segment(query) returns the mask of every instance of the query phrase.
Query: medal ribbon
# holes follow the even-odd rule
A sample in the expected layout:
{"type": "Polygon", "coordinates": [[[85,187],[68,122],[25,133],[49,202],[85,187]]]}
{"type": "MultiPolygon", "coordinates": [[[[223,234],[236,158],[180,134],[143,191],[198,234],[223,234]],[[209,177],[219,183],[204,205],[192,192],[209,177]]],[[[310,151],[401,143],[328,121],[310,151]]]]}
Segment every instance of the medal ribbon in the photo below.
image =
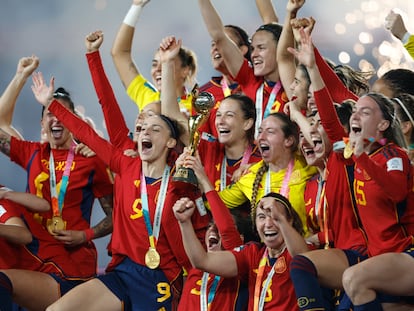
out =
{"type": "Polygon", "coordinates": [[[215,276],[207,298],[207,288],[209,276],[209,273],[205,272],[204,271],[202,278],[202,280],[200,292],[200,307],[201,311],[206,311],[208,310],[210,305],[213,300],[217,290],[218,283],[220,279],[220,276],[215,276]]]}
{"type": "Polygon", "coordinates": [[[57,216],[61,215],[64,203],[64,199],[66,192],[68,184],[71,168],[73,162],[75,151],[76,144],[73,141],[69,150],[68,155],[66,160],[64,172],[61,180],[61,184],[60,188],[59,195],[57,195],[57,191],[56,174],[53,153],[52,149],[50,150],[49,165],[50,176],[49,178],[50,184],[51,200],[52,206],[53,216],[57,216]]]}
{"type": "Polygon", "coordinates": [[[142,210],[149,238],[150,247],[155,249],[159,234],[160,230],[161,222],[161,218],[165,200],[169,180],[170,172],[170,166],[166,165],[163,173],[162,178],[160,189],[160,193],[157,201],[155,214],[154,219],[154,223],[152,227],[150,217],[149,211],[148,196],[146,182],[145,177],[143,172],[141,172],[141,184],[140,188],[141,192],[141,198],[142,210]]]}
{"type": "Polygon", "coordinates": [[[256,100],[255,104],[256,110],[256,124],[255,122],[256,136],[261,123],[261,121],[269,115],[274,102],[282,86],[280,81],[278,81],[273,87],[268,100],[263,116],[262,117],[263,103],[263,98],[264,88],[265,82],[263,82],[261,86],[258,89],[256,93],[256,100]]]}
{"type": "MultiPolygon", "coordinates": [[[[258,272],[256,279],[255,285],[254,300],[254,311],[262,311],[264,306],[266,294],[270,284],[271,279],[272,279],[275,272],[275,267],[277,263],[278,258],[272,266],[272,268],[267,276],[267,277],[262,289],[261,287],[264,271],[268,261],[268,251],[267,247],[259,263],[258,272]]],[[[285,247],[280,253],[281,255],[284,251],[285,247]]]]}
{"type": "Polygon", "coordinates": [[[327,204],[325,194],[326,182],[327,181],[323,180],[322,181],[318,181],[318,190],[316,200],[317,204],[316,205],[316,214],[318,221],[319,227],[324,233],[325,240],[325,244],[324,248],[326,249],[329,248],[329,238],[327,212],[327,204]]]}
{"type": "MultiPolygon", "coordinates": [[[[294,163],[294,159],[291,159],[286,170],[285,174],[280,191],[278,192],[287,198],[288,197],[289,187],[288,188],[289,181],[293,171],[294,163]]],[[[265,195],[271,192],[271,174],[270,167],[269,167],[266,178],[265,191],[265,195]]]]}
{"type": "MultiPolygon", "coordinates": [[[[220,191],[222,191],[227,185],[226,179],[227,167],[227,158],[228,157],[224,156],[221,167],[220,178],[220,191]]],[[[248,163],[252,153],[252,146],[250,143],[248,147],[244,152],[243,157],[241,161],[240,166],[248,163]]]]}
{"type": "Polygon", "coordinates": [[[226,97],[230,95],[231,95],[231,91],[230,87],[229,87],[227,82],[224,77],[225,76],[223,76],[220,83],[221,85],[222,90],[224,95],[224,97],[226,97]]]}

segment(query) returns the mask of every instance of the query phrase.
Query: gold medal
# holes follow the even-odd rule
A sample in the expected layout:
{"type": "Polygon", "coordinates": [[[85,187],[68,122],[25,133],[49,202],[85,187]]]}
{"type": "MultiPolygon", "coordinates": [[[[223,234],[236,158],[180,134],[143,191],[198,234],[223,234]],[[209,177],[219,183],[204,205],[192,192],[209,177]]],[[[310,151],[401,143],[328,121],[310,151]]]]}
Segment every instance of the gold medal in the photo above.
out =
{"type": "Polygon", "coordinates": [[[156,249],[154,247],[150,247],[146,253],[145,256],[145,263],[147,267],[151,269],[155,269],[159,266],[160,262],[160,256],[156,249]]]}
{"type": "Polygon", "coordinates": [[[53,235],[57,235],[56,230],[65,230],[66,228],[66,221],[63,220],[61,216],[53,216],[52,219],[48,219],[47,222],[47,228],[50,234],[53,235]]]}
{"type": "Polygon", "coordinates": [[[351,157],[353,153],[353,149],[350,143],[348,142],[345,146],[343,153],[345,159],[347,159],[351,158],[351,157]]]}

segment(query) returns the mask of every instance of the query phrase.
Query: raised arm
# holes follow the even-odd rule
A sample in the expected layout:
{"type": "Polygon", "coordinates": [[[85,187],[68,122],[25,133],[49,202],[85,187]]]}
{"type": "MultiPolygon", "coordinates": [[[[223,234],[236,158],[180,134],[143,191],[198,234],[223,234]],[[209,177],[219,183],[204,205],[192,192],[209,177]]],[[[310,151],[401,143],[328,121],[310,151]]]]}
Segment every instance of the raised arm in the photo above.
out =
{"type": "Polygon", "coordinates": [[[224,26],[220,17],[210,0],[198,0],[199,5],[202,16],[205,24],[213,42],[216,44],[218,50],[222,56],[225,62],[227,68],[231,76],[235,77],[238,73],[244,62],[244,57],[242,53],[235,43],[228,37],[224,30],[224,26]]]}
{"type": "Polygon", "coordinates": [[[280,22],[276,12],[276,11],[273,5],[272,0],[256,0],[256,5],[259,13],[261,17],[262,21],[263,24],[276,23],[280,22]]]}
{"type": "Polygon", "coordinates": [[[401,41],[408,52],[414,59],[414,36],[408,32],[401,15],[391,10],[387,16],[385,20],[386,20],[386,27],[391,33],[394,36],[401,41]]]}
{"type": "Polygon", "coordinates": [[[142,10],[144,7],[150,0],[133,0],[132,5],[129,10],[122,23],[114,41],[111,52],[112,58],[125,89],[127,89],[130,84],[139,73],[139,71],[132,58],[132,44],[135,31],[135,27],[142,10]]]}
{"type": "Polygon", "coordinates": [[[172,36],[169,36],[162,39],[159,52],[161,62],[162,70],[161,78],[162,82],[161,91],[161,113],[175,120],[180,123],[185,132],[181,137],[181,141],[187,146],[189,143],[189,127],[188,118],[181,112],[176,93],[175,68],[175,62],[183,42],[172,36]]]}
{"type": "Polygon", "coordinates": [[[289,47],[289,51],[295,55],[299,62],[306,66],[310,77],[313,90],[314,91],[315,101],[324,128],[330,140],[334,142],[343,138],[346,134],[337,116],[334,106],[333,100],[332,100],[323,80],[316,62],[315,50],[310,35],[303,30],[301,30],[301,41],[300,48],[297,50],[289,47]]]}
{"type": "Polygon", "coordinates": [[[286,15],[284,23],[282,32],[278,43],[277,50],[277,59],[280,78],[285,91],[289,99],[291,100],[293,94],[290,85],[294,81],[295,73],[296,69],[295,58],[288,50],[289,47],[294,47],[295,43],[291,22],[297,15],[298,10],[302,7],[305,1],[303,0],[288,0],[286,8],[286,15]]]}
{"type": "Polygon", "coordinates": [[[122,113],[117,101],[111,85],[104,70],[99,50],[104,38],[102,31],[95,31],[86,36],[85,41],[86,50],[87,54],[86,55],[90,72],[97,96],[103,112],[104,118],[110,141],[115,147],[122,148],[131,148],[131,142],[128,136],[129,131],[122,113]]]}
{"type": "Polygon", "coordinates": [[[188,198],[182,198],[177,201],[173,207],[174,213],[179,223],[182,235],[183,242],[185,250],[193,266],[204,271],[225,277],[233,277],[237,276],[237,265],[235,257],[231,252],[227,251],[206,252],[199,240],[198,240],[191,222],[191,217],[195,209],[195,203],[188,198]]]}
{"type": "MultiPolygon", "coordinates": [[[[289,208],[282,205],[280,199],[278,202],[272,197],[266,197],[261,199],[258,206],[269,213],[273,219],[277,224],[282,235],[287,248],[289,252],[292,257],[298,254],[305,252],[309,250],[308,246],[304,238],[294,227],[292,223],[294,219],[288,219],[286,216],[286,209],[289,208]]],[[[291,218],[296,216],[289,215],[291,218]]]]}
{"type": "Polygon", "coordinates": [[[16,102],[18,97],[28,78],[39,65],[39,60],[35,55],[30,57],[24,57],[20,59],[17,68],[15,75],[3,93],[0,99],[0,127],[5,131],[11,135],[19,139],[23,139],[23,137],[17,130],[13,128],[12,124],[12,120],[16,102]]]}

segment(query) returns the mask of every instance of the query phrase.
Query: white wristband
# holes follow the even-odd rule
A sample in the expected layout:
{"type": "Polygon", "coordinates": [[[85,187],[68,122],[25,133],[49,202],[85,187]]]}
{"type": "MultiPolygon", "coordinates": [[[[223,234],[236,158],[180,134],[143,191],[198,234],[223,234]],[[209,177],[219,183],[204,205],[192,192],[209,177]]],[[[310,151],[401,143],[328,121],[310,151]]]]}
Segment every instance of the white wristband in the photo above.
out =
{"type": "Polygon", "coordinates": [[[141,6],[136,5],[132,5],[125,17],[123,21],[123,23],[128,25],[132,27],[135,27],[143,7],[141,6]]]}
{"type": "Polygon", "coordinates": [[[408,41],[410,37],[411,36],[409,32],[406,32],[402,38],[401,40],[403,44],[406,44],[408,41]]]}

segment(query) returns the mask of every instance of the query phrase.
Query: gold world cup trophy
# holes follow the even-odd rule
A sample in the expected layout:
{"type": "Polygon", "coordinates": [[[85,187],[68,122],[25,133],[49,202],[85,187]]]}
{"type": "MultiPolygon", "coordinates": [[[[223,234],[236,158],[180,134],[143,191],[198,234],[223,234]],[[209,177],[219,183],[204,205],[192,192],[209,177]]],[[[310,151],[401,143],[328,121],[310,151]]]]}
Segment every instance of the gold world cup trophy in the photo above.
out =
{"type": "MultiPolygon", "coordinates": [[[[215,100],[213,95],[207,92],[202,92],[198,94],[197,90],[193,91],[193,100],[192,105],[197,114],[189,118],[190,140],[189,148],[191,156],[195,154],[200,138],[200,134],[198,130],[202,124],[204,124],[208,117],[210,110],[215,106],[215,100]]],[[[176,172],[173,177],[173,181],[177,185],[182,182],[181,188],[187,188],[193,186],[198,187],[198,182],[194,172],[191,168],[187,168],[182,166],[177,168],[176,172]]]]}

